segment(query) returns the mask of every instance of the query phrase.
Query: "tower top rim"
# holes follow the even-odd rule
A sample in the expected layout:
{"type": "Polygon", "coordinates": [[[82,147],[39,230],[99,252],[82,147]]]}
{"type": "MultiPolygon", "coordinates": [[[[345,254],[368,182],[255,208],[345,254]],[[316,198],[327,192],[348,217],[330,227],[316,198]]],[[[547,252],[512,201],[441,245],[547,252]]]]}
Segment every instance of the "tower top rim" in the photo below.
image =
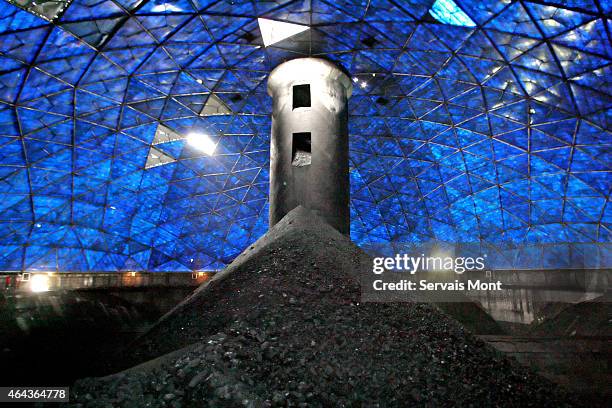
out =
{"type": "Polygon", "coordinates": [[[298,58],[287,61],[279,65],[271,71],[268,79],[267,92],[272,97],[274,89],[285,87],[299,81],[312,81],[324,79],[329,79],[338,81],[345,87],[347,94],[347,98],[351,96],[353,87],[350,78],[342,69],[332,62],[325,59],[309,57],[307,58],[298,58]]]}

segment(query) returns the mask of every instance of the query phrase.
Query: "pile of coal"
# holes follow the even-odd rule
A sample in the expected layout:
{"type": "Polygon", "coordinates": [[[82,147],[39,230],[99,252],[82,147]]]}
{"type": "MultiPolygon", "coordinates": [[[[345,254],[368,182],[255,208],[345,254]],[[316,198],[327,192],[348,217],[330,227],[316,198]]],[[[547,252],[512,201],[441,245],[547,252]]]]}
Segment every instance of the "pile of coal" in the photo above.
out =
{"type": "Polygon", "coordinates": [[[532,336],[553,337],[589,337],[612,338],[612,325],[610,325],[612,313],[612,293],[608,292],[603,295],[591,300],[569,305],[565,305],[555,314],[545,319],[541,322],[533,327],[530,333],[532,336]]]}
{"type": "Polygon", "coordinates": [[[302,208],[297,208],[230,265],[163,318],[125,354],[126,364],[143,363],[113,376],[80,380],[73,386],[70,407],[300,407],[511,406],[559,407],[572,405],[567,396],[549,382],[499,354],[434,306],[415,303],[361,303],[358,275],[372,269],[371,259],[345,237],[302,208]]]}

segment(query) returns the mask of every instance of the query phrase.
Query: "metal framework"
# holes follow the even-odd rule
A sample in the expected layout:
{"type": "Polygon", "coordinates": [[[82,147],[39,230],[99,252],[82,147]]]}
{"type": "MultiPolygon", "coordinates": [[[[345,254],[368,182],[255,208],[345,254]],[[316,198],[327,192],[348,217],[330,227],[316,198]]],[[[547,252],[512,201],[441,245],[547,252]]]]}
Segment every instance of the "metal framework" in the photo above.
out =
{"type": "MultiPolygon", "coordinates": [[[[300,56],[319,56],[332,60],[352,73],[355,91],[350,103],[350,133],[352,237],[358,244],[444,242],[474,243],[490,248],[572,244],[574,254],[584,246],[610,243],[611,144],[610,123],[612,53],[609,20],[612,2],[597,0],[536,1],[298,0],[83,0],[61,1],[0,0],[0,270],[114,271],[123,270],[179,271],[220,269],[266,231],[271,101],[265,90],[268,72],[282,61],[300,56]],[[267,47],[263,44],[258,18],[311,27],[267,47]],[[204,132],[218,145],[210,157],[186,143],[187,133],[204,132]]],[[[562,267],[572,255],[560,249],[555,256],[562,267]]]]}

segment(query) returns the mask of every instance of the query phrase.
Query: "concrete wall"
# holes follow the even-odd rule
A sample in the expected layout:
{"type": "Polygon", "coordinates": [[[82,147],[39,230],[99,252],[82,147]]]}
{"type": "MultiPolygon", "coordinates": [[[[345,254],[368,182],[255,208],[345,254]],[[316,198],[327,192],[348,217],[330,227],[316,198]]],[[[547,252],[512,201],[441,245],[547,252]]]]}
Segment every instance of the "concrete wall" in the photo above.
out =
{"type": "Polygon", "coordinates": [[[501,281],[506,287],[527,288],[536,288],[552,290],[567,290],[606,292],[610,287],[610,269],[558,269],[556,270],[493,270],[488,277],[485,271],[468,271],[458,278],[463,280],[474,279],[501,281]]]}
{"type": "Polygon", "coordinates": [[[270,162],[270,214],[269,223],[271,227],[281,220],[287,213],[299,205],[303,206],[318,215],[343,234],[350,234],[349,191],[348,128],[347,101],[352,91],[351,79],[343,72],[328,61],[314,58],[303,58],[285,62],[272,71],[268,83],[268,92],[274,99],[273,105],[270,162]],[[309,132],[311,142],[310,165],[306,156],[294,160],[293,134],[309,132]],[[293,108],[293,86],[310,84],[311,107],[293,108]]]}

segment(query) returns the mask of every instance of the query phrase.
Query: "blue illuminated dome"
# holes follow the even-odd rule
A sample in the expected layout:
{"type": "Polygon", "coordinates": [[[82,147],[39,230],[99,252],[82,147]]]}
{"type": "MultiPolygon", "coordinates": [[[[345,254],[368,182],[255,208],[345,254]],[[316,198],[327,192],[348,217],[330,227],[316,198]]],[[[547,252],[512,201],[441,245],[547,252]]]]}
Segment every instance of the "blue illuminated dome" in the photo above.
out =
{"type": "Polygon", "coordinates": [[[506,247],[507,267],[556,267],[572,265],[576,256],[587,266],[610,241],[611,141],[611,49],[609,15],[612,3],[598,0],[545,1],[377,0],[319,1],[179,0],[60,0],[56,1],[0,0],[0,270],[116,271],[121,270],[179,271],[220,269],[267,230],[271,99],[265,94],[268,72],[285,60],[309,55],[324,57],[348,69],[354,80],[354,95],[350,101],[351,218],[352,238],[357,244],[448,242],[476,243],[490,249],[506,247]],[[265,21],[291,23],[265,37],[274,43],[263,43],[262,32],[265,21]],[[541,248],[551,248],[543,258],[541,248]]]}

